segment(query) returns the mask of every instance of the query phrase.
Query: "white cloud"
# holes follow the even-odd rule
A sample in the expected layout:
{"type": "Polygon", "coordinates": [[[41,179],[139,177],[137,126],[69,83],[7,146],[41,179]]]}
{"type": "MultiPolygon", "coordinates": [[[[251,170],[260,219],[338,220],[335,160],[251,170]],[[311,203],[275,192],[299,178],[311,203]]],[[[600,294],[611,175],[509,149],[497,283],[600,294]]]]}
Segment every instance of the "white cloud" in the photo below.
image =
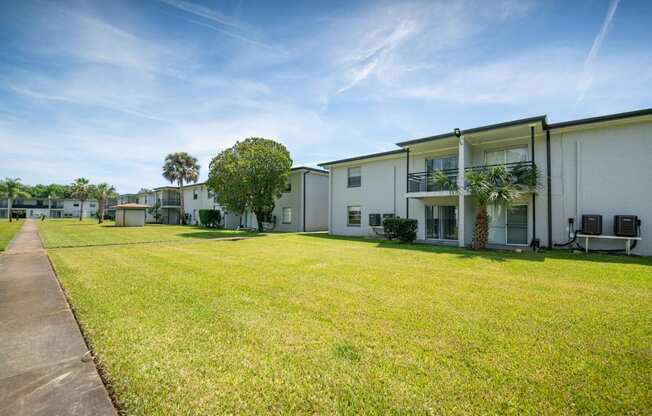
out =
{"type": "Polygon", "coordinates": [[[584,62],[583,73],[579,85],[579,90],[578,101],[583,100],[588,90],[591,86],[592,80],[592,68],[597,55],[605,39],[619,3],[619,0],[611,0],[605,18],[601,27],[584,62]]]}

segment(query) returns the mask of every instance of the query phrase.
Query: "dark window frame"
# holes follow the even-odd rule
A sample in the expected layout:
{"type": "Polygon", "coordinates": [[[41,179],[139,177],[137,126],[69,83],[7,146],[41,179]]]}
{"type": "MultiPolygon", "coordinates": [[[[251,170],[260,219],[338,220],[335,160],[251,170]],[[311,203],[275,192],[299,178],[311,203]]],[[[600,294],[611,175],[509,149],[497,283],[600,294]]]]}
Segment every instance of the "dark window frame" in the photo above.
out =
{"type": "Polygon", "coordinates": [[[357,188],[361,187],[361,182],[362,174],[360,165],[355,167],[351,167],[347,168],[347,188],[357,188]],[[351,172],[353,169],[357,169],[359,173],[355,176],[351,176],[351,172]]]}
{"type": "Polygon", "coordinates": [[[359,205],[350,205],[352,206],[347,206],[347,227],[361,227],[362,223],[362,207],[359,205]],[[353,208],[357,208],[358,216],[357,214],[358,219],[358,223],[352,223],[351,220],[351,212],[355,212],[356,211],[351,209],[353,208]]]}
{"type": "Polygon", "coordinates": [[[285,224],[291,224],[292,222],[292,208],[290,207],[283,207],[282,210],[282,223],[285,224]],[[289,221],[286,221],[285,215],[286,211],[287,210],[288,210],[290,219],[289,221]]]}

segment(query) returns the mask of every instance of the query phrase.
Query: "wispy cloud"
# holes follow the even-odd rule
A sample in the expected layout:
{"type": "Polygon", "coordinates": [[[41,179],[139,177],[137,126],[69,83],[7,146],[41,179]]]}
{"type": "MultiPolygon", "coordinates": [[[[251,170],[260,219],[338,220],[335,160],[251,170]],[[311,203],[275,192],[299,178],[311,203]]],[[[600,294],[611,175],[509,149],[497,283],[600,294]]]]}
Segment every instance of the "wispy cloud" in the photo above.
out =
{"type": "Polygon", "coordinates": [[[211,22],[219,24],[217,26],[209,23],[194,19],[182,18],[189,22],[218,32],[235,39],[257,46],[267,48],[273,48],[273,46],[251,38],[242,34],[247,28],[235,20],[216,10],[207,7],[182,0],[158,0],[167,5],[200,18],[205,19],[211,22]]]}
{"type": "Polygon", "coordinates": [[[619,4],[619,0],[611,0],[605,18],[599,31],[595,38],[591,48],[584,62],[583,73],[579,85],[579,90],[578,101],[582,101],[591,86],[592,80],[592,69],[597,55],[607,35],[617,8],[619,4]]]}

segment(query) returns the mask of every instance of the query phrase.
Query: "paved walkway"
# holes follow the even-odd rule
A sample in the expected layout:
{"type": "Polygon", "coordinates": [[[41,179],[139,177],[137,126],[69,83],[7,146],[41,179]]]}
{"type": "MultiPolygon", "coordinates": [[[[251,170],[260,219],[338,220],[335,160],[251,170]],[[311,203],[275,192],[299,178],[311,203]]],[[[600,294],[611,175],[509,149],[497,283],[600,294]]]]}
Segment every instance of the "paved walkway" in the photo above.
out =
{"type": "Polygon", "coordinates": [[[0,255],[0,415],[117,415],[93,362],[87,357],[82,360],[87,351],[82,335],[51,268],[45,251],[42,246],[33,220],[28,219],[4,254],[0,255]]]}

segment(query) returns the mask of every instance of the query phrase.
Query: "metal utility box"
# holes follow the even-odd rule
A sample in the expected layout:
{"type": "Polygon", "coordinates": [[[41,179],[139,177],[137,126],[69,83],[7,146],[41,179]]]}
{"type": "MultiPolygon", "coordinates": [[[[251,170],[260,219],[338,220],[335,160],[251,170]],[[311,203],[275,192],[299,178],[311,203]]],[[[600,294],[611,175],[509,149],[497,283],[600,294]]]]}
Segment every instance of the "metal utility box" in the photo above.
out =
{"type": "Polygon", "coordinates": [[[637,232],[638,218],[634,215],[615,215],[614,218],[614,235],[618,236],[631,237],[637,237],[637,232]]]}
{"type": "Polygon", "coordinates": [[[588,235],[598,235],[602,234],[602,215],[586,214],[582,216],[582,233],[588,235]]]}

